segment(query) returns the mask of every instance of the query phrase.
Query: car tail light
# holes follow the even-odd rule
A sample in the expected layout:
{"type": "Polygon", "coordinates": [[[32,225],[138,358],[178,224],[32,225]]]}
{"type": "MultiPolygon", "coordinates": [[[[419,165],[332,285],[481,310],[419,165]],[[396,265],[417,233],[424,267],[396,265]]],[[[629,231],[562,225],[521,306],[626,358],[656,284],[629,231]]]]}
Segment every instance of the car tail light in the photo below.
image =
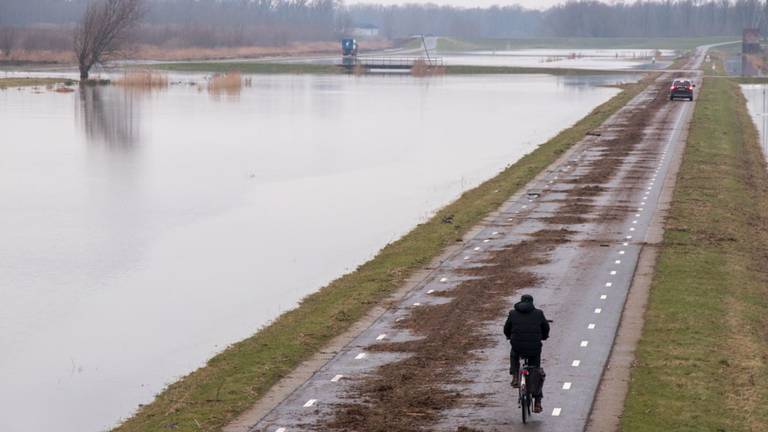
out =
{"type": "Polygon", "coordinates": [[[673,84],[670,88],[670,90],[675,90],[676,86],[674,85],[673,84]]]}
{"type": "Polygon", "coordinates": [[[692,91],[693,90],[693,86],[689,86],[688,89],[688,90],[692,91]]]}

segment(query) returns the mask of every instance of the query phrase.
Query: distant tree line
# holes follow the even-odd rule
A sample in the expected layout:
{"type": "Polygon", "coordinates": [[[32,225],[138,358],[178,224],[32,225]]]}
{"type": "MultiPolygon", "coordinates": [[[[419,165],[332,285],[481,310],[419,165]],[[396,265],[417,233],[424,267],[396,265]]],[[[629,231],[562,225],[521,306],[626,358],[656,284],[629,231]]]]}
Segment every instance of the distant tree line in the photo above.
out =
{"type": "Polygon", "coordinates": [[[346,26],[357,24],[372,24],[377,26],[383,36],[390,39],[401,38],[416,34],[430,34],[444,36],[471,38],[499,38],[528,37],[540,35],[542,30],[542,19],[546,12],[525,9],[519,6],[513,6],[482,8],[459,8],[429,4],[409,4],[398,6],[389,6],[362,4],[357,4],[338,10],[339,21],[346,26]]]}
{"type": "MultiPolygon", "coordinates": [[[[135,34],[137,42],[172,47],[227,47],[249,45],[280,45],[296,41],[319,40],[333,40],[355,25],[370,24],[379,27],[381,36],[392,39],[417,34],[428,34],[469,38],[499,38],[555,36],[568,37],[626,37],[736,35],[745,27],[758,27],[768,35],[768,7],[765,0],[643,0],[609,4],[593,0],[570,1],[543,11],[526,9],[515,6],[483,8],[462,8],[424,4],[389,6],[366,4],[346,5],[340,0],[146,0],[147,9],[141,29],[135,34]]],[[[32,49],[57,49],[70,43],[64,35],[71,35],[71,28],[80,20],[90,0],[0,0],[0,49],[10,46],[32,49]]]]}
{"type": "Polygon", "coordinates": [[[541,29],[554,36],[583,37],[617,37],[741,35],[743,27],[760,27],[764,35],[768,29],[768,7],[764,0],[667,0],[659,1],[639,0],[632,3],[620,3],[609,5],[595,0],[568,3],[550,8],[543,16],[541,29]]]}

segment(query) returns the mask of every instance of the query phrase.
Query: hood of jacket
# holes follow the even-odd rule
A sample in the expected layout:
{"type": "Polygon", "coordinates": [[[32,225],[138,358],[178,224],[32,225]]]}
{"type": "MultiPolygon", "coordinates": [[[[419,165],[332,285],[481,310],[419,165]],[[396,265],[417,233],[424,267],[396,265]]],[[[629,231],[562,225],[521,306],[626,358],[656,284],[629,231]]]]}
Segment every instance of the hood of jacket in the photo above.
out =
{"type": "Polygon", "coordinates": [[[519,302],[514,305],[514,310],[521,313],[529,313],[536,309],[535,308],[534,304],[530,302],[519,302]]]}

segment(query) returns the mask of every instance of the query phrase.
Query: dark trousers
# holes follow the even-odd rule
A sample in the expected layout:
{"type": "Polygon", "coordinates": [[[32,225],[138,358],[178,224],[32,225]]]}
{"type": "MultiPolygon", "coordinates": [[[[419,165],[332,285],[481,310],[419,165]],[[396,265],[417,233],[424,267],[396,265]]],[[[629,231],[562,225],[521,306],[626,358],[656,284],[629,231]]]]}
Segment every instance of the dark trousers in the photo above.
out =
{"type": "Polygon", "coordinates": [[[530,355],[530,354],[522,356],[515,352],[514,348],[511,348],[510,355],[510,375],[515,376],[519,375],[520,363],[520,358],[524,357],[528,359],[528,365],[534,367],[540,367],[541,361],[541,353],[540,351],[534,355],[530,355]]]}

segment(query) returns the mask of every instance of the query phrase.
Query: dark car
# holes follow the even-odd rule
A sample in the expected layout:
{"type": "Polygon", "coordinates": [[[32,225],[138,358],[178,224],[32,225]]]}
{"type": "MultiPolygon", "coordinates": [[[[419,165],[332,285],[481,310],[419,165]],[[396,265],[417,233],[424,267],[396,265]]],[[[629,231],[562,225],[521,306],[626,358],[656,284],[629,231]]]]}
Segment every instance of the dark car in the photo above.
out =
{"type": "Polygon", "coordinates": [[[670,88],[670,100],[675,100],[673,99],[680,98],[687,99],[693,101],[694,96],[693,92],[695,85],[689,80],[685,80],[682,79],[678,80],[674,80],[670,88]]]}

